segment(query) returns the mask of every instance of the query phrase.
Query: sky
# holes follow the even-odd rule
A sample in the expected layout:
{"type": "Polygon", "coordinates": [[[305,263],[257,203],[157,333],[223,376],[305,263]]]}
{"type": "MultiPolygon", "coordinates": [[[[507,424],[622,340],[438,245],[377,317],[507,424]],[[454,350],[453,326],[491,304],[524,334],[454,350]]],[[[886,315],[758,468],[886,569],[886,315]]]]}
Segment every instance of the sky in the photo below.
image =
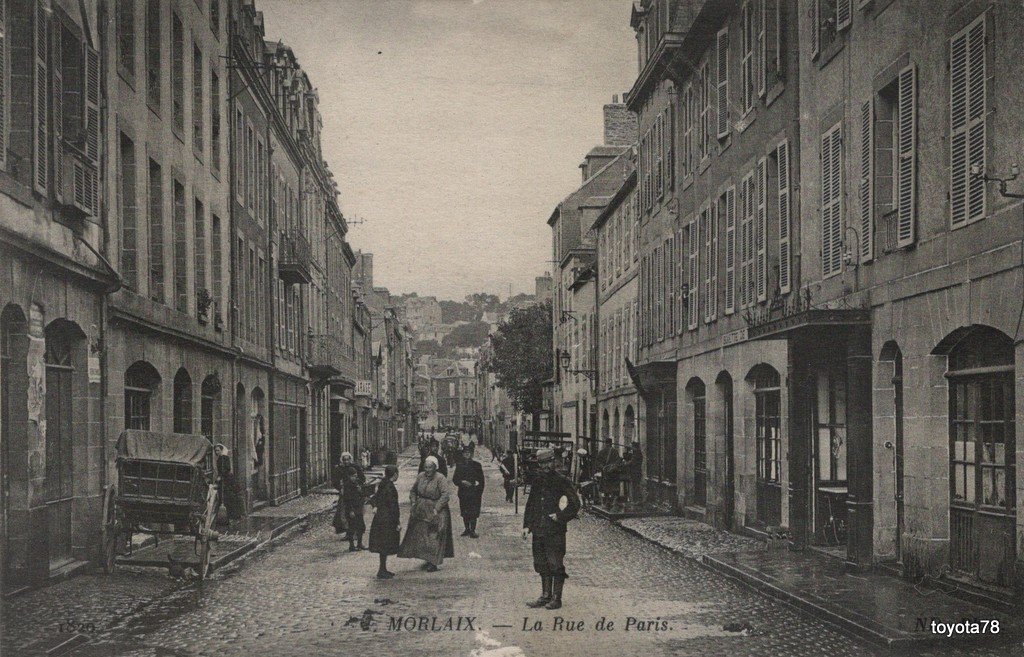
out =
{"type": "Polygon", "coordinates": [[[265,17],[266,38],[289,44],[320,94],[324,156],[339,183],[341,209],[350,223],[349,239],[353,248],[374,253],[374,283],[396,294],[413,292],[458,300],[475,291],[506,295],[533,291],[534,277],[552,269],[550,229],[545,222],[558,202],[580,185],[579,164],[588,150],[602,141],[602,106],[629,89],[636,76],[636,44],[629,22],[631,0],[256,0],[265,17]]]}

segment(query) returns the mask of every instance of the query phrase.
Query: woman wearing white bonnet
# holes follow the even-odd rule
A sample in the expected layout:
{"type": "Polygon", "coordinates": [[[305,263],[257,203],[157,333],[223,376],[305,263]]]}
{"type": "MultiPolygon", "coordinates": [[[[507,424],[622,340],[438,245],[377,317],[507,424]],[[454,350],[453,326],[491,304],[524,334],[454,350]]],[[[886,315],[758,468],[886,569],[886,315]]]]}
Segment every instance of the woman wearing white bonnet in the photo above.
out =
{"type": "Polygon", "coordinates": [[[411,507],[409,524],[398,553],[399,558],[413,558],[426,560],[425,569],[429,572],[435,572],[445,557],[454,557],[449,504],[450,498],[450,485],[446,477],[438,471],[438,459],[432,455],[425,459],[423,472],[419,473],[410,492],[411,507]]]}

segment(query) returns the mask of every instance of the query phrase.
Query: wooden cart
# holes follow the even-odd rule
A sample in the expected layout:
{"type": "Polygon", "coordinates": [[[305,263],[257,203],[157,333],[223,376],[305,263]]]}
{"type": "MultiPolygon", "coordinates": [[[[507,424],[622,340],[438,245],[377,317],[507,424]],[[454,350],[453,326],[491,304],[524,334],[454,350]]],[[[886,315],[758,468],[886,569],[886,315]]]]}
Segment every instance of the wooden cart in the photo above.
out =
{"type": "Polygon", "coordinates": [[[108,488],[104,497],[103,553],[105,570],[112,573],[118,554],[130,554],[133,534],[141,533],[159,536],[193,536],[195,561],[184,564],[194,568],[200,579],[205,579],[209,572],[210,544],[218,536],[212,529],[216,513],[218,490],[213,445],[206,437],[198,435],[126,430],[119,437],[117,445],[117,483],[108,488]]]}

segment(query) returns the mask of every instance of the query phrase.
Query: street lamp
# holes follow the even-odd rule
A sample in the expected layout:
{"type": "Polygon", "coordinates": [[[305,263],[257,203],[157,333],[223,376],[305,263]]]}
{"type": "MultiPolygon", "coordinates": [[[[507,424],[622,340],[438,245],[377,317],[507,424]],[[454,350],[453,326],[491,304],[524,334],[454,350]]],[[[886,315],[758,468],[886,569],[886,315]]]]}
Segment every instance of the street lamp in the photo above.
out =
{"type": "Polygon", "coordinates": [[[582,374],[592,381],[596,378],[596,370],[590,369],[570,369],[571,361],[571,357],[568,351],[561,351],[559,358],[562,369],[568,374],[582,374]]]}
{"type": "Polygon", "coordinates": [[[985,173],[980,165],[976,163],[971,165],[970,170],[970,176],[972,180],[980,180],[984,182],[994,182],[998,183],[999,193],[1004,197],[1018,199],[1024,198],[1024,194],[1018,193],[1012,193],[1008,191],[1007,183],[1014,181],[1020,176],[1020,166],[1016,163],[1011,164],[1009,175],[1000,176],[996,175],[989,175],[985,173]]]}

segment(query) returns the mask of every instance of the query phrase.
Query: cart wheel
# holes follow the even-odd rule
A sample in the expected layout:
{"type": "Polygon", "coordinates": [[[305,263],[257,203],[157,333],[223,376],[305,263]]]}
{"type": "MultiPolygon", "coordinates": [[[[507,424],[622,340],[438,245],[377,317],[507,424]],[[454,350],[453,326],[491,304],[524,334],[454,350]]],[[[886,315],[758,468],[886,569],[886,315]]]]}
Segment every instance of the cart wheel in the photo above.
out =
{"type": "Polygon", "coordinates": [[[109,486],[104,494],[103,513],[103,521],[101,542],[102,550],[102,565],[105,573],[109,574],[114,571],[117,554],[118,541],[121,531],[121,523],[116,510],[116,490],[115,486],[109,486]]]}
{"type": "Polygon", "coordinates": [[[209,573],[210,553],[210,544],[216,537],[213,527],[215,516],[217,494],[216,485],[210,485],[208,489],[206,510],[199,531],[199,537],[200,545],[198,574],[200,581],[204,581],[209,573]]]}

